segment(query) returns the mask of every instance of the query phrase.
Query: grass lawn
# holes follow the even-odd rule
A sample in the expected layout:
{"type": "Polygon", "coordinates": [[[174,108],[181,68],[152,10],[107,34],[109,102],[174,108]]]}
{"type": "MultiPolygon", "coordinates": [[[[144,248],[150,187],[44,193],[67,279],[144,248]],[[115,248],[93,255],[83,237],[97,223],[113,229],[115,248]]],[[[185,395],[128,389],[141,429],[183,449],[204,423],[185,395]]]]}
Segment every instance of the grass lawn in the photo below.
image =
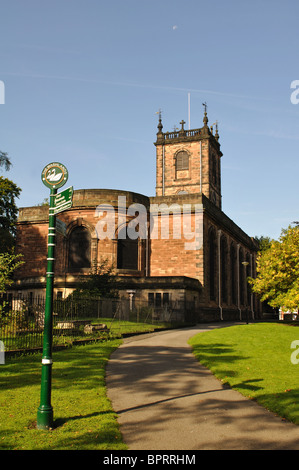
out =
{"type": "Polygon", "coordinates": [[[54,428],[48,431],[36,430],[35,425],[37,412],[40,402],[41,364],[41,354],[37,354],[10,359],[6,358],[6,365],[0,365],[0,450],[35,450],[40,449],[45,450],[56,449],[82,450],[113,449],[119,450],[128,448],[123,442],[119,429],[116,416],[106,395],[105,380],[105,368],[111,353],[121,343],[120,339],[105,342],[89,344],[84,346],[77,346],[58,352],[53,351],[52,390],[52,403],[54,415],[54,428]]]}
{"type": "Polygon", "coordinates": [[[299,338],[299,328],[293,324],[263,323],[256,323],[247,325],[240,325],[201,333],[192,338],[189,342],[197,359],[205,366],[211,370],[216,377],[244,395],[249,397],[280,416],[299,425],[299,364],[293,364],[291,360],[291,353],[295,354],[299,346],[291,350],[291,343],[299,338]]]}
{"type": "Polygon", "coordinates": [[[112,335],[122,335],[128,333],[134,333],[151,332],[156,329],[167,328],[172,328],[177,327],[181,325],[180,323],[172,323],[167,322],[147,323],[132,321],[121,320],[117,320],[109,318],[101,318],[94,321],[90,323],[94,324],[103,323],[107,325],[107,327],[112,335]]]}

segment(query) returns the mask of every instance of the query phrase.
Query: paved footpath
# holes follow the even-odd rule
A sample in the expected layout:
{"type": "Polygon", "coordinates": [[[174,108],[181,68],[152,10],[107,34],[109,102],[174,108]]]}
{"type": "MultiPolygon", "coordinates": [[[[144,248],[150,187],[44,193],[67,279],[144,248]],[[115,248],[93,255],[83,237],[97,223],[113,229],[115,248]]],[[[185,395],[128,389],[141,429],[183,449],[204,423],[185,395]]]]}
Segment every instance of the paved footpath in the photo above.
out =
{"type": "Polygon", "coordinates": [[[193,328],[167,331],[128,338],[112,355],[107,368],[107,382],[108,396],[118,417],[124,441],[131,450],[281,450],[299,450],[299,427],[283,420],[237,392],[227,388],[196,360],[187,342],[189,338],[202,331],[213,328],[227,326],[222,323],[212,325],[199,325],[193,328]]]}

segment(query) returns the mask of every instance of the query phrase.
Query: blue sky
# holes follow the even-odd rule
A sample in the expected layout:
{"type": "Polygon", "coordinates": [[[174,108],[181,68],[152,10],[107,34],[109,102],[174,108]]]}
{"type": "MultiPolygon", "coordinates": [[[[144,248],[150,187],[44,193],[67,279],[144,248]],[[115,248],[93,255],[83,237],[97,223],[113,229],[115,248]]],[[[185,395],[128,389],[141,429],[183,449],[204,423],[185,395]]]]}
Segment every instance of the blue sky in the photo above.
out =
{"type": "Polygon", "coordinates": [[[298,29],[299,3],[295,0],[223,1],[179,0],[112,0],[108,2],[100,0],[10,0],[1,4],[0,80],[5,84],[5,103],[0,105],[0,150],[8,152],[14,167],[5,174],[23,189],[18,202],[19,207],[36,205],[48,197],[49,191],[41,182],[41,172],[45,165],[53,161],[62,162],[69,170],[68,184],[76,188],[106,188],[130,190],[151,196],[155,194],[155,142],[157,129],[157,110],[162,109],[164,131],[171,131],[183,119],[188,123],[188,92],[191,100],[191,128],[202,127],[203,109],[202,102],[207,101],[209,125],[218,120],[222,156],[222,191],[224,212],[251,236],[262,235],[277,238],[282,228],[299,219],[298,175],[299,171],[299,106],[291,103],[291,81],[299,79],[298,58],[298,29]]]}

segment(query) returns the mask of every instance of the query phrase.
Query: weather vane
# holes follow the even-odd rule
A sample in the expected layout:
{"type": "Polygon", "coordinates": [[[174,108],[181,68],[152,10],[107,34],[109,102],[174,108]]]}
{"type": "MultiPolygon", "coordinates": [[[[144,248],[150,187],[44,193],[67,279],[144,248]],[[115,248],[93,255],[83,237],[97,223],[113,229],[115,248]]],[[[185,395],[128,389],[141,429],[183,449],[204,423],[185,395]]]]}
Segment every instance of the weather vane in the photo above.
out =
{"type": "Polygon", "coordinates": [[[205,109],[205,114],[207,111],[207,103],[205,102],[201,104],[203,105],[205,109]]]}
{"type": "Polygon", "coordinates": [[[162,118],[162,111],[160,107],[159,110],[159,111],[154,114],[158,114],[159,116],[160,121],[162,118]]]}

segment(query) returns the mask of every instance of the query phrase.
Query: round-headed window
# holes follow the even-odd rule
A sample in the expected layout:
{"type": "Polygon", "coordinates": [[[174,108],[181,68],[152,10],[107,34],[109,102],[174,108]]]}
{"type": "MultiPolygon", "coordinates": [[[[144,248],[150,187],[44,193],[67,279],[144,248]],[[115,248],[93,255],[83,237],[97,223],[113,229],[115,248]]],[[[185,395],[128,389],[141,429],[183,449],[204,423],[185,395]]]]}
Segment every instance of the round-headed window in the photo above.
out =
{"type": "Polygon", "coordinates": [[[90,233],[88,229],[82,226],[78,226],[73,229],[70,235],[69,240],[69,250],[68,263],[69,271],[77,271],[82,269],[91,267],[91,238],[90,233]]]}

